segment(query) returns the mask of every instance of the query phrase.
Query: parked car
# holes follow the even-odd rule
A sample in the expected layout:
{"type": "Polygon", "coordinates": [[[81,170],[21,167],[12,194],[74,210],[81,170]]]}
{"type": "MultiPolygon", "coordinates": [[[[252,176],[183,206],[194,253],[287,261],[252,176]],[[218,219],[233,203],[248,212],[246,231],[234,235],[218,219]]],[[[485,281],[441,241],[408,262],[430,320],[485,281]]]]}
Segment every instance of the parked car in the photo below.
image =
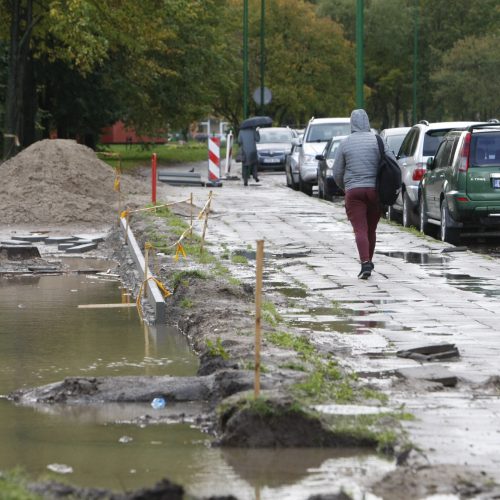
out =
{"type": "Polygon", "coordinates": [[[257,149],[258,163],[258,170],[273,169],[285,170],[286,156],[291,153],[292,145],[292,139],[297,137],[295,131],[287,127],[267,127],[258,129],[260,138],[256,145],[257,149]]]}
{"type": "MultiPolygon", "coordinates": [[[[292,148],[290,154],[288,154],[286,158],[285,163],[286,185],[296,191],[299,189],[299,168],[298,164],[299,152],[299,148],[296,144],[292,143],[292,148]]],[[[296,141],[300,141],[303,137],[303,133],[298,135],[296,141]]]]}
{"type": "Polygon", "coordinates": [[[298,181],[300,191],[312,196],[313,186],[317,184],[318,162],[316,155],[322,153],[327,142],[335,136],[344,135],[348,135],[351,131],[349,118],[313,118],[309,121],[304,134],[303,139],[296,142],[298,149],[298,163],[299,177],[298,181]]]}
{"type": "Polygon", "coordinates": [[[433,228],[440,227],[439,233],[441,240],[454,244],[458,244],[461,234],[473,234],[478,236],[497,235],[500,228],[500,125],[490,123],[473,125],[464,130],[448,132],[443,140],[435,156],[428,159],[426,172],[420,184],[419,197],[420,229],[423,233],[430,234],[433,228]]]}
{"type": "Polygon", "coordinates": [[[479,122],[443,122],[430,124],[425,120],[413,125],[404,139],[397,156],[398,163],[402,172],[402,188],[397,200],[388,210],[387,215],[388,220],[398,220],[401,215],[403,226],[407,227],[418,224],[417,215],[419,202],[418,195],[420,182],[426,170],[427,159],[435,154],[438,147],[447,132],[454,129],[462,129],[479,122]]]}
{"type": "Polygon", "coordinates": [[[316,156],[318,163],[318,197],[332,202],[334,195],[342,195],[344,194],[343,190],[338,187],[333,177],[333,165],[338,147],[340,143],[347,136],[337,136],[328,141],[322,154],[316,156]]]}
{"type": "Polygon", "coordinates": [[[380,135],[386,142],[396,156],[406,135],[410,129],[410,127],[395,127],[393,128],[389,128],[383,129],[380,133],[380,135]]]}

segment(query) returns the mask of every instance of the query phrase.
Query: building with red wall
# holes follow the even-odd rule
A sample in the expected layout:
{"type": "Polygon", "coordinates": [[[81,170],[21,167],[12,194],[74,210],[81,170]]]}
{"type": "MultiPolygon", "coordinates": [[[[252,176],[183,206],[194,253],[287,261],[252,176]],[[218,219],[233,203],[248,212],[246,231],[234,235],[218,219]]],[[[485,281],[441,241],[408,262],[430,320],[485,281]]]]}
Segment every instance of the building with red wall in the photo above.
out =
{"type": "Polygon", "coordinates": [[[159,137],[141,136],[137,134],[134,129],[125,127],[124,122],[118,121],[110,127],[105,128],[102,132],[100,139],[100,144],[139,144],[146,143],[163,144],[168,141],[166,137],[157,136],[159,137]]]}

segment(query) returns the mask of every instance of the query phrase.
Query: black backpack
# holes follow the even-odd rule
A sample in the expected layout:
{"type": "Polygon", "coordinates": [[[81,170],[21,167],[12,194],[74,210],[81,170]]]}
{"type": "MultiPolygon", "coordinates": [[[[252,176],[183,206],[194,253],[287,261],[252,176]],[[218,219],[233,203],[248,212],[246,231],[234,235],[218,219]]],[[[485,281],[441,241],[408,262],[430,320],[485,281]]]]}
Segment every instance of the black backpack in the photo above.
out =
{"type": "Polygon", "coordinates": [[[398,164],[392,156],[386,155],[383,140],[379,135],[376,135],[377,140],[380,153],[380,157],[377,176],[377,181],[376,185],[380,202],[384,205],[393,205],[398,197],[402,184],[402,179],[401,170],[398,164]]]}

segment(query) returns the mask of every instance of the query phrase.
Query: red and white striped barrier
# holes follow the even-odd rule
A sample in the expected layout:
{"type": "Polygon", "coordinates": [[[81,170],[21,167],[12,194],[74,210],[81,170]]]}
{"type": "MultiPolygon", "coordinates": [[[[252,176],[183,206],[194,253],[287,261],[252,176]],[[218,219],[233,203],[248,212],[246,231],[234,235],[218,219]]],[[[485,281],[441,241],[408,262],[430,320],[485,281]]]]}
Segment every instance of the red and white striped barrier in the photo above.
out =
{"type": "Polygon", "coordinates": [[[208,153],[209,157],[208,162],[208,184],[212,186],[221,185],[220,176],[220,139],[215,137],[208,137],[208,153]]]}

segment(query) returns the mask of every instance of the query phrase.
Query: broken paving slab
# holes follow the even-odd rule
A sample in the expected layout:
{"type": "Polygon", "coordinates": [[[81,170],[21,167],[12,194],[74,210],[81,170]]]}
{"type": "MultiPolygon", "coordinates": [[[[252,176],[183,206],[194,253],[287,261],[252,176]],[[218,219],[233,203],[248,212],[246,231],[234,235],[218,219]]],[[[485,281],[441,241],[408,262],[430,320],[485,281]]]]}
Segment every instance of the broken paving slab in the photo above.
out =
{"type": "Polygon", "coordinates": [[[460,357],[459,351],[455,344],[447,343],[440,343],[412,348],[399,351],[395,354],[399,357],[411,359],[418,361],[432,361],[460,357]]]}
{"type": "Polygon", "coordinates": [[[439,383],[446,387],[455,387],[458,382],[458,377],[449,372],[445,367],[439,366],[419,366],[417,367],[400,368],[395,371],[396,375],[402,378],[409,379],[425,380],[439,383]]]}
{"type": "Polygon", "coordinates": [[[47,236],[47,235],[34,234],[30,234],[28,235],[24,235],[14,236],[13,235],[11,239],[16,240],[21,240],[27,242],[42,242],[46,240],[47,236]]]}
{"type": "Polygon", "coordinates": [[[31,242],[22,240],[3,240],[5,241],[1,241],[0,244],[4,245],[13,246],[31,245],[31,242]]]}
{"type": "Polygon", "coordinates": [[[58,244],[62,243],[73,242],[80,239],[74,236],[56,236],[54,237],[48,237],[44,240],[45,244],[58,244]]]}
{"type": "Polygon", "coordinates": [[[84,234],[80,234],[78,235],[74,235],[74,239],[84,241],[97,242],[102,242],[105,240],[105,236],[101,235],[84,234]]]}
{"type": "Polygon", "coordinates": [[[60,273],[62,272],[59,266],[48,266],[40,265],[38,266],[28,266],[28,270],[34,273],[42,274],[45,273],[49,274],[56,273],[60,273]]]}
{"type": "Polygon", "coordinates": [[[58,246],[58,250],[65,250],[72,247],[77,246],[74,242],[69,242],[65,243],[59,243],[58,246]]]}
{"type": "Polygon", "coordinates": [[[87,243],[69,247],[69,248],[64,249],[66,253],[83,253],[92,250],[96,249],[98,247],[98,243],[97,242],[93,242],[91,243],[87,243]]]}
{"type": "Polygon", "coordinates": [[[9,260],[24,260],[28,259],[41,258],[41,256],[37,247],[30,244],[25,245],[14,245],[10,246],[6,245],[0,245],[0,258],[5,258],[9,260]]]}

